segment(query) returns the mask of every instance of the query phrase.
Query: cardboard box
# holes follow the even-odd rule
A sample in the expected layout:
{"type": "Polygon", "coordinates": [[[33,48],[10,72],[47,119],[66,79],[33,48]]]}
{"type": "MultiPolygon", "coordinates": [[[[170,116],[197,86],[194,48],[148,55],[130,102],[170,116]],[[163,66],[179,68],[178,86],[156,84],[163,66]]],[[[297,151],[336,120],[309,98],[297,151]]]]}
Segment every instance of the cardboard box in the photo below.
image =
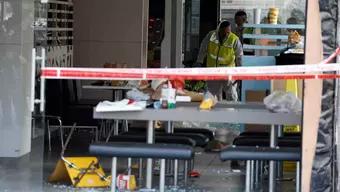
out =
{"type": "MultiPolygon", "coordinates": [[[[268,95],[269,91],[270,90],[259,90],[261,91],[255,90],[246,90],[245,95],[246,93],[246,102],[263,102],[263,99],[268,95]]],[[[270,126],[266,125],[260,125],[249,124],[245,125],[245,131],[248,132],[269,132],[270,126]]]]}

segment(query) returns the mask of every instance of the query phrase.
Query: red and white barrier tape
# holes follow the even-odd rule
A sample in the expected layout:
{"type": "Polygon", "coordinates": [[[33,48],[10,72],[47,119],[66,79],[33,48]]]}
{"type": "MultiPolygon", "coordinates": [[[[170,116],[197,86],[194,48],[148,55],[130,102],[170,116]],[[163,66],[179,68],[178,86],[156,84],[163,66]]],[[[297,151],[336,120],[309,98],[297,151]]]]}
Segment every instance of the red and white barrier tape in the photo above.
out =
{"type": "Polygon", "coordinates": [[[226,79],[233,80],[260,80],[283,79],[329,79],[340,78],[340,75],[322,74],[324,72],[340,71],[340,64],[336,63],[330,64],[326,64],[334,59],[340,52],[339,47],[331,56],[319,64],[311,65],[297,65],[275,66],[244,67],[226,68],[227,67],[219,68],[171,68],[151,69],[129,68],[118,68],[114,69],[102,68],[43,68],[41,72],[41,77],[47,79],[71,79],[94,80],[131,80],[154,79],[176,79],[199,80],[222,80],[226,79]],[[304,74],[306,73],[314,73],[312,74],[304,74]],[[321,73],[319,74],[313,74],[315,73],[321,73]]]}
{"type": "Polygon", "coordinates": [[[340,47],[338,47],[335,51],[335,52],[331,54],[328,58],[321,62],[321,64],[326,64],[332,62],[333,58],[334,60],[339,54],[340,56],[340,47]]]}

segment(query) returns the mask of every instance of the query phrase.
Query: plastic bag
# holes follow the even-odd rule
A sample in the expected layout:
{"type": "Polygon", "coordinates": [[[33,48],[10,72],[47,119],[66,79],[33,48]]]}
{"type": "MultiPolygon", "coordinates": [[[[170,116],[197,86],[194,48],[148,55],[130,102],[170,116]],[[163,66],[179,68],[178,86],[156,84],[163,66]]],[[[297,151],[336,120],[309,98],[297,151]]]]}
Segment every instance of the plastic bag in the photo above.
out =
{"type": "Polygon", "coordinates": [[[300,99],[296,97],[293,93],[290,92],[276,91],[265,98],[264,99],[264,103],[267,109],[271,111],[276,112],[286,113],[293,112],[297,113],[302,111],[302,103],[300,99]]]}
{"type": "Polygon", "coordinates": [[[217,97],[212,95],[208,90],[204,95],[204,98],[202,102],[201,103],[199,108],[202,110],[210,110],[216,105],[218,101],[217,102],[217,97]]]}
{"type": "Polygon", "coordinates": [[[134,80],[130,80],[130,82],[129,80],[126,86],[127,87],[138,88],[139,86],[139,82],[134,80]]]}
{"type": "Polygon", "coordinates": [[[133,90],[128,91],[126,95],[128,99],[131,99],[137,101],[146,101],[150,99],[150,96],[149,95],[142,92],[136,89],[131,89],[133,90]]]}

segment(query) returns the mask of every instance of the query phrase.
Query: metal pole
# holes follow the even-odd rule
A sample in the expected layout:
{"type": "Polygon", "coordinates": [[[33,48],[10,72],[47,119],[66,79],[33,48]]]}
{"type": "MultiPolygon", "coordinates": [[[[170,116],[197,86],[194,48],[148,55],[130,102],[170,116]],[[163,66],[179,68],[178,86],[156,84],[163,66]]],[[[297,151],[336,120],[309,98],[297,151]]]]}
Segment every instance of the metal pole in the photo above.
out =
{"type": "MultiPolygon", "coordinates": [[[[113,133],[115,136],[118,135],[119,131],[119,120],[114,120],[114,133],[113,133]]],[[[118,101],[121,100],[120,94],[120,90],[114,90],[114,101],[118,101]]]]}
{"type": "MultiPolygon", "coordinates": [[[[173,160],[166,160],[166,174],[169,175],[174,172],[173,168],[174,168],[173,164],[173,160]]],[[[173,123],[171,121],[167,121],[166,128],[165,130],[167,134],[173,134],[173,128],[172,130],[173,123]]]]}
{"type": "Polygon", "coordinates": [[[260,164],[258,160],[256,160],[255,163],[255,178],[254,182],[255,188],[256,189],[259,183],[259,174],[260,176],[259,171],[260,169],[259,168],[260,164]]]}
{"type": "Polygon", "coordinates": [[[124,128],[125,128],[124,132],[128,132],[129,130],[129,129],[128,125],[129,127],[128,120],[124,120],[124,124],[125,124],[124,128]]]}
{"type": "Polygon", "coordinates": [[[119,91],[117,90],[113,90],[114,92],[114,101],[119,101],[120,100],[119,91]]]}
{"type": "Polygon", "coordinates": [[[139,184],[140,186],[143,179],[143,160],[141,157],[139,160],[139,184]]]}
{"type": "MultiPolygon", "coordinates": [[[[146,178],[146,187],[147,189],[151,189],[152,187],[152,166],[153,162],[151,158],[147,159],[147,163],[146,178]]],[[[153,121],[151,120],[148,121],[147,139],[147,143],[150,144],[154,143],[154,136],[153,121]]]]}
{"type": "Polygon", "coordinates": [[[254,189],[254,178],[255,174],[254,176],[255,168],[255,163],[254,165],[255,161],[253,160],[250,161],[251,163],[250,178],[250,187],[252,192],[254,189]]]}
{"type": "Polygon", "coordinates": [[[301,182],[300,173],[300,162],[298,162],[300,161],[296,162],[296,192],[300,192],[301,191],[300,186],[300,180],[301,182]]]}
{"type": "MultiPolygon", "coordinates": [[[[281,161],[277,162],[276,161],[277,170],[276,168],[277,172],[277,178],[281,179],[285,179],[283,177],[283,162],[281,161]]],[[[283,137],[284,136],[283,127],[282,125],[278,126],[277,127],[277,138],[283,137]]]]}
{"type": "MultiPolygon", "coordinates": [[[[275,161],[270,161],[269,164],[269,192],[275,192],[276,186],[276,176],[275,161]]],[[[270,135],[270,147],[275,148],[277,144],[277,130],[275,125],[272,125],[270,135]]]]}
{"type": "Polygon", "coordinates": [[[276,176],[275,171],[276,173],[275,166],[275,161],[270,161],[269,164],[269,192],[275,192],[276,186],[276,176]]]}
{"type": "Polygon", "coordinates": [[[184,167],[184,181],[185,187],[187,185],[188,181],[188,160],[185,160],[184,164],[185,162],[184,167]]]}
{"type": "Polygon", "coordinates": [[[110,129],[109,130],[109,131],[107,135],[107,137],[105,141],[106,143],[109,142],[109,141],[111,137],[113,131],[115,136],[115,127],[109,126],[112,128],[110,129]]]}
{"type": "MultiPolygon", "coordinates": [[[[40,86],[40,111],[42,114],[45,110],[45,79],[43,78],[41,78],[40,83],[41,81],[40,86]]],[[[42,48],[42,57],[41,68],[44,68],[45,66],[45,48],[42,48]]]]}
{"type": "Polygon", "coordinates": [[[62,122],[60,118],[57,118],[57,119],[59,123],[60,136],[61,140],[61,144],[62,148],[64,148],[64,144],[63,135],[64,135],[63,132],[62,122]]]}
{"type": "Polygon", "coordinates": [[[247,160],[246,163],[246,181],[245,192],[250,192],[251,190],[251,164],[250,160],[247,160]]]}
{"type": "Polygon", "coordinates": [[[118,135],[119,131],[119,120],[114,120],[114,134],[115,136],[118,135]]]}
{"type": "Polygon", "coordinates": [[[264,163],[265,162],[261,161],[259,163],[259,183],[260,181],[259,185],[262,184],[263,174],[264,163]]]}
{"type": "Polygon", "coordinates": [[[47,124],[48,138],[48,142],[49,152],[51,152],[51,132],[49,124],[49,120],[47,120],[47,124]]]}
{"type": "Polygon", "coordinates": [[[159,191],[162,192],[166,191],[165,190],[165,159],[161,159],[160,175],[159,191]]]}
{"type": "Polygon", "coordinates": [[[128,158],[128,174],[130,177],[131,173],[132,159],[130,158],[128,158]]]}
{"type": "Polygon", "coordinates": [[[174,186],[176,187],[178,184],[177,185],[178,181],[178,160],[176,160],[178,159],[174,160],[174,186]]]}
{"type": "Polygon", "coordinates": [[[111,183],[111,192],[116,192],[116,185],[117,169],[117,157],[113,157],[112,161],[112,165],[111,176],[112,174],[111,183]]]}

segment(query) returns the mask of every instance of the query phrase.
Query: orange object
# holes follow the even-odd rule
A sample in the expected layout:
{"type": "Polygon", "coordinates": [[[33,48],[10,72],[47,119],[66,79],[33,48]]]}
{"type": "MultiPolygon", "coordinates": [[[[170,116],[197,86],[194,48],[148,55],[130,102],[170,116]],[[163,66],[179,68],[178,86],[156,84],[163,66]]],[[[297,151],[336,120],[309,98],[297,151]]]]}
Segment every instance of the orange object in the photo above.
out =
{"type": "Polygon", "coordinates": [[[169,81],[171,82],[173,88],[175,88],[177,90],[183,90],[185,86],[185,84],[184,80],[177,79],[169,81]]]}

